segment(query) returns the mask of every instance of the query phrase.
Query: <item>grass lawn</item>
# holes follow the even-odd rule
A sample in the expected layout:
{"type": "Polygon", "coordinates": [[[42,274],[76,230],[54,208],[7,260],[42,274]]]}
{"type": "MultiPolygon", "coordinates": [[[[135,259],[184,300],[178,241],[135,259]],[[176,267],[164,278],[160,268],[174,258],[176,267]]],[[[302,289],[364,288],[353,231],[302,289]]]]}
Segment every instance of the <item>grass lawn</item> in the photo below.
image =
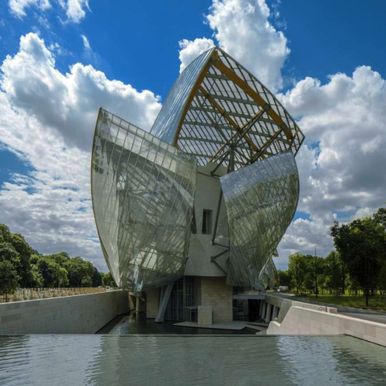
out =
{"type": "Polygon", "coordinates": [[[319,295],[316,299],[316,295],[308,295],[307,297],[315,301],[322,303],[327,303],[356,308],[370,309],[382,311],[386,311],[386,298],[379,295],[369,296],[369,305],[367,308],[365,305],[365,297],[362,295],[353,296],[345,295],[340,296],[328,295],[319,295]]]}

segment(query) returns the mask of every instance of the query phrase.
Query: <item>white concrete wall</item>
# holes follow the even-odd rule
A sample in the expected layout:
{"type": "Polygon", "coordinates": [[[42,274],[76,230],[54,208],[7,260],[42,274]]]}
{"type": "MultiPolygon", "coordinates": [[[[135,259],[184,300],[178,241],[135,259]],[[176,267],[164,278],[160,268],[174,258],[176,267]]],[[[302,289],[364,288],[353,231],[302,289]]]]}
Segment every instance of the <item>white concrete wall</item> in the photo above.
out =
{"type": "Polygon", "coordinates": [[[100,329],[115,317],[120,314],[128,312],[128,295],[127,291],[116,290],[102,293],[51,298],[19,302],[5,303],[0,304],[0,335],[13,334],[50,333],[94,333],[100,329]]]}
{"type": "MultiPolygon", "coordinates": [[[[212,234],[201,234],[202,228],[203,210],[208,209],[212,210],[212,233],[214,231],[217,209],[221,188],[219,178],[210,175],[210,170],[213,170],[214,164],[207,167],[199,167],[196,182],[196,191],[194,204],[195,216],[197,228],[197,234],[191,234],[189,249],[189,258],[185,270],[185,276],[205,276],[209,277],[220,276],[225,276],[223,271],[218,268],[215,264],[211,262],[211,257],[223,251],[223,247],[211,245],[212,234]]],[[[220,219],[217,231],[217,236],[224,235],[227,239],[228,235],[227,223],[224,224],[224,219],[226,215],[225,210],[224,199],[220,209],[220,219]]],[[[225,254],[216,260],[221,266],[226,267],[225,262],[228,256],[225,254]]],[[[223,238],[222,240],[216,239],[221,242],[227,246],[228,240],[223,238]]]]}
{"type": "Polygon", "coordinates": [[[284,319],[287,313],[292,306],[295,306],[310,309],[321,311],[326,311],[328,307],[324,306],[315,304],[301,302],[292,300],[288,298],[283,298],[283,297],[267,293],[266,295],[265,302],[279,308],[280,310],[277,319],[280,323],[284,319]]]}
{"type": "Polygon", "coordinates": [[[352,336],[374,343],[386,346],[386,324],[379,323],[350,317],[343,315],[296,306],[292,306],[288,311],[285,317],[281,323],[274,321],[270,322],[269,326],[266,332],[267,334],[282,335],[339,335],[344,334],[352,336]]]}
{"type": "Polygon", "coordinates": [[[232,286],[226,285],[226,279],[221,277],[211,277],[213,278],[201,277],[201,306],[211,306],[213,311],[213,323],[224,323],[232,321],[232,302],[233,290],[232,286]]]}

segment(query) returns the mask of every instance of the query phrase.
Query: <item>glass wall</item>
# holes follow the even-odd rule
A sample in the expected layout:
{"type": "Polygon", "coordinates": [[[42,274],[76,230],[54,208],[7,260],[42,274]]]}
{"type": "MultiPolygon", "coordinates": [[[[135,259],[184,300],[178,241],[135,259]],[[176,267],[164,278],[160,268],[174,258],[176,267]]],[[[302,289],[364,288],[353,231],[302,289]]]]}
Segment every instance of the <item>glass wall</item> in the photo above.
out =
{"type": "Polygon", "coordinates": [[[136,291],[151,286],[158,286],[177,279],[183,275],[188,251],[196,175],[196,163],[188,156],[181,153],[175,148],[161,141],[157,138],[106,111],[101,109],[99,113],[94,138],[92,162],[92,193],[94,213],[102,248],[111,272],[118,286],[136,291]]]}
{"type": "Polygon", "coordinates": [[[299,187],[298,173],[293,153],[283,153],[255,163],[224,176],[220,178],[228,219],[230,243],[230,252],[228,266],[228,284],[259,288],[261,280],[267,285],[273,268],[270,262],[272,256],[275,252],[278,244],[291,221],[297,206],[299,187]]]}

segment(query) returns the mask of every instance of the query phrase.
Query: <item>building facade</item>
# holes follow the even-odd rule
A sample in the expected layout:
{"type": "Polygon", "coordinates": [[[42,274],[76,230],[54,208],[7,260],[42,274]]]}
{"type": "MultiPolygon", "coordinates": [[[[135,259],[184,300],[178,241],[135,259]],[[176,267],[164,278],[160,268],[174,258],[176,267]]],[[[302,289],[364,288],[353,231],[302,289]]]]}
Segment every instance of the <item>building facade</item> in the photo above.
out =
{"type": "Polygon", "coordinates": [[[93,209],[103,252],[110,270],[118,286],[128,289],[139,295],[147,315],[161,321],[165,319],[223,322],[232,320],[237,312],[237,293],[244,290],[272,288],[275,270],[272,257],[296,210],[299,191],[299,180],[295,157],[304,137],[296,123],[271,92],[250,73],[221,49],[214,48],[198,56],[181,74],[173,86],[149,133],[103,109],[99,111],[94,137],[91,174],[93,209]]]}

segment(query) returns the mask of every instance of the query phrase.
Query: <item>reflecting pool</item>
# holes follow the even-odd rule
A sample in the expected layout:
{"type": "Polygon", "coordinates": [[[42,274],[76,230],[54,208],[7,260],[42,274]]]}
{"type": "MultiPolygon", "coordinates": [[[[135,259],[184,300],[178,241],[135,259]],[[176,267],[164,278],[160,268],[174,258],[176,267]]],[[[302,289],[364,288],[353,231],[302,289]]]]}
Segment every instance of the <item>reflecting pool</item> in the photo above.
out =
{"type": "Polygon", "coordinates": [[[279,337],[265,336],[255,337],[239,335],[208,336],[132,335],[123,336],[113,335],[33,335],[27,336],[0,337],[0,385],[194,385],[381,385],[386,385],[386,348],[348,337],[279,337]]]}

